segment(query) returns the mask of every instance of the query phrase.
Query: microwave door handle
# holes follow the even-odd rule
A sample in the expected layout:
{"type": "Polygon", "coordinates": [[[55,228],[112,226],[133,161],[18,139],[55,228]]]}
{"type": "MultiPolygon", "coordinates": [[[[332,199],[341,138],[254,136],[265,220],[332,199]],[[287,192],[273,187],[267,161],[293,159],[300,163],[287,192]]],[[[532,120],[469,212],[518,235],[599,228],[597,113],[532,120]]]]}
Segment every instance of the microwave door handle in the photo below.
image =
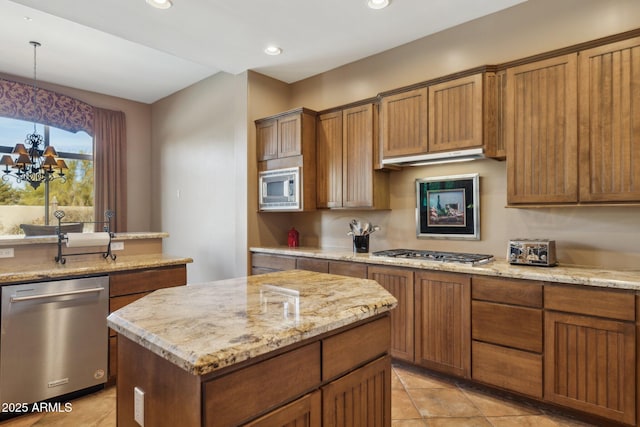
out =
{"type": "Polygon", "coordinates": [[[288,187],[288,194],[290,197],[294,196],[295,192],[295,182],[293,178],[291,178],[287,181],[288,187]]]}

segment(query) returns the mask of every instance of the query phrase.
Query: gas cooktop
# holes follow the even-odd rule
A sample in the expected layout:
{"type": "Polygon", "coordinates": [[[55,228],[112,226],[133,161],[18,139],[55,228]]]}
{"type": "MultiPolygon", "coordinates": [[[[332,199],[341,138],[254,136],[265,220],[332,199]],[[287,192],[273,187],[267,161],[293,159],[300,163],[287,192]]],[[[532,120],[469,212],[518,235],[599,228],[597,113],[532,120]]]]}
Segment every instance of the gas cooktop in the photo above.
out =
{"type": "Polygon", "coordinates": [[[402,258],[421,259],[434,261],[464,263],[474,265],[487,263],[493,260],[493,255],[480,254],[462,253],[424,250],[404,249],[393,249],[374,252],[371,255],[378,256],[384,256],[398,258],[402,258]]]}

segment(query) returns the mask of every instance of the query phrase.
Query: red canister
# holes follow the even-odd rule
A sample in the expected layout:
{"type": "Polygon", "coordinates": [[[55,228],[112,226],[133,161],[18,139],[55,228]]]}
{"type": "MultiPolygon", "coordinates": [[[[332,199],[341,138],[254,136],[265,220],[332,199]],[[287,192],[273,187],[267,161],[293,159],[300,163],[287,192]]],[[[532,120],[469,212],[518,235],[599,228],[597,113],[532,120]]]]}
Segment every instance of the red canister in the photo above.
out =
{"type": "Polygon", "coordinates": [[[293,226],[290,231],[288,233],[288,246],[291,247],[298,247],[299,245],[299,233],[293,226]]]}

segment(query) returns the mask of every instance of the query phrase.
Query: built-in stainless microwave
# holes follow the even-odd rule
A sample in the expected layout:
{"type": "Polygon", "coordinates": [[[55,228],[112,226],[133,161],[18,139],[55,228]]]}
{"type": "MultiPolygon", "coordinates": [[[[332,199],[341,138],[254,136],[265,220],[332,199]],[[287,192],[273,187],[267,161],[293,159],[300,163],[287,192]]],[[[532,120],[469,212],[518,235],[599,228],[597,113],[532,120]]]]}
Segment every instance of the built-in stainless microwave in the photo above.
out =
{"type": "Polygon", "coordinates": [[[300,167],[291,168],[263,171],[259,173],[259,210],[300,210],[300,167]]]}

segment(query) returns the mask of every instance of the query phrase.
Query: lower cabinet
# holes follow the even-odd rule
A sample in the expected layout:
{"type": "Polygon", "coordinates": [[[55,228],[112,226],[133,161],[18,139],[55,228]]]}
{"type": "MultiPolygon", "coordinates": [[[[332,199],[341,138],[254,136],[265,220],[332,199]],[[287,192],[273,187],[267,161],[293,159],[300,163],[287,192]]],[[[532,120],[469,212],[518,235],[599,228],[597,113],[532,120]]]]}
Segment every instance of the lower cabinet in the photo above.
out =
{"type": "Polygon", "coordinates": [[[507,390],[519,393],[539,399],[543,398],[543,282],[476,276],[472,280],[472,379],[507,390]]]}
{"type": "Polygon", "coordinates": [[[322,388],[323,427],[360,427],[391,426],[391,360],[389,356],[385,356],[337,380],[330,383],[322,388]],[[383,404],[370,404],[377,401],[383,404]]]}
{"type": "Polygon", "coordinates": [[[395,358],[411,362],[414,362],[414,271],[410,269],[374,266],[368,267],[368,278],[376,281],[397,299],[398,303],[395,309],[391,311],[391,347],[390,354],[395,358]]]}
{"type": "Polygon", "coordinates": [[[415,363],[426,368],[465,378],[470,377],[471,363],[471,336],[470,332],[471,320],[470,312],[471,298],[471,277],[461,274],[424,271],[415,272],[415,363]]]}
{"type": "Polygon", "coordinates": [[[636,425],[636,352],[635,297],[632,293],[612,290],[576,288],[568,286],[550,285],[545,287],[545,319],[545,383],[544,398],[549,401],[623,423],[636,425]]]}
{"type": "Polygon", "coordinates": [[[306,427],[320,427],[322,424],[322,400],[320,391],[316,391],[307,395],[250,423],[245,425],[249,427],[266,427],[283,426],[306,427]]]}
{"type": "MultiPolygon", "coordinates": [[[[113,273],[109,274],[110,282],[110,286],[109,311],[110,313],[123,307],[155,290],[177,286],[186,285],[187,276],[186,273],[186,265],[173,266],[113,273]]],[[[117,337],[115,331],[109,328],[109,366],[108,381],[111,383],[115,382],[117,371],[117,337]]]]}

